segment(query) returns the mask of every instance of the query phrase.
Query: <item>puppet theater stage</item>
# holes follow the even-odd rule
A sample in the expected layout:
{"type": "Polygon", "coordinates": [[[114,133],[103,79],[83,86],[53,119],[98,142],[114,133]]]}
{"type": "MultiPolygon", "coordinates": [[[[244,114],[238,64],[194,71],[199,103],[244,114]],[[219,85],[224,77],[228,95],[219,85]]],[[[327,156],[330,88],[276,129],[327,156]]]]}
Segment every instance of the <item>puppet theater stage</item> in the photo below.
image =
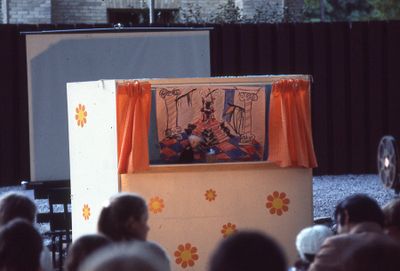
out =
{"type": "Polygon", "coordinates": [[[312,224],[312,168],[317,166],[312,142],[310,104],[310,80],[306,75],[240,77],[131,80],[113,80],[67,83],[69,145],[70,161],[73,238],[96,231],[97,218],[102,207],[109,197],[119,192],[134,192],[143,196],[148,203],[150,232],[147,238],[161,244],[169,254],[172,270],[206,270],[210,254],[220,240],[240,230],[258,230],[273,236],[283,247],[291,263],[296,258],[295,237],[301,229],[312,224]]]}

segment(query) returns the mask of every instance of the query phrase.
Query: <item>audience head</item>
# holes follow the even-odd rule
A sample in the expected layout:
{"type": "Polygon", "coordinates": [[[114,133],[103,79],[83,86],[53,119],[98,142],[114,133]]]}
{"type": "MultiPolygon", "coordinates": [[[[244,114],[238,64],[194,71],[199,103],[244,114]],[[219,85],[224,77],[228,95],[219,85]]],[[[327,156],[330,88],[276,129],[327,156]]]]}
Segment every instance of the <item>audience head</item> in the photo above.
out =
{"type": "Polygon", "coordinates": [[[389,243],[385,241],[375,240],[374,242],[370,242],[360,246],[356,249],[347,255],[347,259],[344,261],[346,262],[344,270],[355,271],[396,271],[400,270],[400,245],[395,242],[389,243]]]}
{"type": "Polygon", "coordinates": [[[121,271],[170,271],[169,259],[163,249],[154,243],[143,241],[135,241],[131,242],[121,242],[112,246],[106,247],[92,254],[83,264],[79,270],[82,271],[112,271],[116,270],[121,271]]]}
{"type": "Polygon", "coordinates": [[[384,218],[385,222],[385,228],[389,229],[390,228],[395,228],[399,230],[400,230],[400,199],[394,199],[383,207],[384,218]]]}
{"type": "Polygon", "coordinates": [[[344,233],[349,232],[352,227],[353,226],[359,223],[366,222],[373,222],[383,227],[384,218],[383,213],[378,203],[373,199],[366,195],[360,194],[356,194],[346,198],[337,205],[335,211],[334,215],[338,225],[338,233],[344,233]]]}
{"type": "Polygon", "coordinates": [[[23,219],[17,218],[4,225],[0,229],[0,270],[25,271],[40,271],[40,258],[43,247],[42,243],[43,243],[41,236],[31,223],[23,219]]]}
{"type": "Polygon", "coordinates": [[[285,255],[279,245],[271,238],[263,233],[252,231],[241,231],[228,237],[221,242],[211,256],[209,271],[232,271],[255,270],[287,271],[285,255]]]}
{"type": "Polygon", "coordinates": [[[333,233],[330,228],[324,225],[313,225],[315,226],[307,227],[300,231],[296,238],[296,247],[300,257],[304,261],[310,263],[314,260],[315,255],[316,255],[325,239],[333,235],[333,233]]]}
{"type": "Polygon", "coordinates": [[[108,206],[103,207],[98,220],[98,231],[114,241],[142,240],[146,240],[149,229],[147,222],[148,218],[148,212],[145,200],[139,195],[131,193],[120,193],[110,199],[108,206]]]}
{"type": "Polygon", "coordinates": [[[72,244],[69,248],[65,264],[66,271],[77,271],[80,264],[91,254],[97,250],[112,243],[109,239],[102,235],[94,234],[89,235],[85,235],[80,237],[75,241],[72,244]]]}
{"type": "Polygon", "coordinates": [[[22,218],[32,223],[35,221],[36,210],[36,206],[34,202],[28,197],[21,193],[13,192],[3,194],[0,198],[0,226],[1,226],[16,218],[22,218]]]}

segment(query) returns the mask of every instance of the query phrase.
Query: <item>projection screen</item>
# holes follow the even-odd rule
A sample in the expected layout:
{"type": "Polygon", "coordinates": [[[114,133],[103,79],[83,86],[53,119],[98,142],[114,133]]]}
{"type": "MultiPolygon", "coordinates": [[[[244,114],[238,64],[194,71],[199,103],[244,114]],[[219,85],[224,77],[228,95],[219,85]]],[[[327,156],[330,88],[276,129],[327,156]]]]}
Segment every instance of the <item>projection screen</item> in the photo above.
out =
{"type": "Polygon", "coordinates": [[[149,31],[141,30],[125,32],[54,32],[24,33],[26,38],[29,111],[31,181],[44,181],[69,179],[69,166],[67,112],[66,83],[71,82],[90,81],[104,79],[166,78],[199,77],[210,77],[210,67],[209,29],[183,29],[170,30],[161,29],[156,31],[149,31]]]}

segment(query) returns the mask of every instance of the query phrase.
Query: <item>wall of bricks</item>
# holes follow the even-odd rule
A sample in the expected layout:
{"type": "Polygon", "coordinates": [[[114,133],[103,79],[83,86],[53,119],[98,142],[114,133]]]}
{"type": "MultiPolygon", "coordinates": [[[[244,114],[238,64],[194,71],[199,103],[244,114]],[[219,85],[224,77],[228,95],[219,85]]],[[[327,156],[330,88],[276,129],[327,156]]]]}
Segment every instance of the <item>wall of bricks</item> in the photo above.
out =
{"type": "MultiPolygon", "coordinates": [[[[33,0],[8,0],[8,23],[63,23],[67,24],[84,23],[107,23],[107,8],[147,8],[149,0],[33,0]]],[[[284,5],[288,6],[290,11],[286,14],[291,18],[295,14],[301,14],[302,9],[304,4],[304,0],[235,0],[236,5],[242,10],[242,15],[249,19],[253,18],[257,8],[264,7],[268,7],[264,10],[269,10],[273,7],[280,9],[274,13],[280,13],[284,5]]],[[[200,12],[203,20],[208,21],[215,12],[219,5],[225,4],[228,0],[155,0],[155,8],[181,8],[182,13],[186,11],[190,4],[201,7],[200,12]]],[[[5,0],[0,0],[0,11],[4,6],[5,0]]],[[[0,13],[0,21],[4,20],[4,12],[0,13]]]]}
{"type": "Polygon", "coordinates": [[[32,24],[49,23],[51,20],[51,0],[34,0],[36,1],[28,0],[8,0],[8,22],[14,24],[23,23],[32,24]]]}
{"type": "Polygon", "coordinates": [[[4,10],[4,8],[5,10],[4,5],[2,0],[0,0],[0,23],[6,23],[5,20],[4,15],[3,17],[4,10]]]}
{"type": "Polygon", "coordinates": [[[106,5],[104,1],[100,0],[52,0],[52,23],[64,23],[68,24],[81,23],[106,23],[107,21],[106,5]]]}

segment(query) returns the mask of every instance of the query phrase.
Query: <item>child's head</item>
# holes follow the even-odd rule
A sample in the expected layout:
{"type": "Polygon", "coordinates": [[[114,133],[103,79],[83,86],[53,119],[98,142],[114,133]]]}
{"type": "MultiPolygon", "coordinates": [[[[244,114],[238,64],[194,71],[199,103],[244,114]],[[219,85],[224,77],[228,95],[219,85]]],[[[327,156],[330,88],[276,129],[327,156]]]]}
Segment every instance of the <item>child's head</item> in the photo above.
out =
{"type": "Polygon", "coordinates": [[[255,231],[240,231],[240,232],[233,234],[220,242],[211,256],[210,260],[209,271],[213,271],[228,270],[232,271],[255,270],[268,270],[283,271],[287,270],[286,263],[286,256],[278,243],[271,237],[263,233],[255,231]]]}
{"type": "Polygon", "coordinates": [[[36,210],[36,206],[34,202],[28,197],[21,193],[11,192],[5,194],[1,196],[0,201],[0,226],[1,226],[16,218],[22,218],[32,223],[35,221],[36,210]]]}
{"type": "Polygon", "coordinates": [[[90,255],[94,252],[101,248],[106,246],[112,242],[106,237],[102,235],[96,234],[90,234],[79,237],[76,241],[75,240],[69,248],[65,264],[66,271],[77,271],[81,263],[90,255]]]}
{"type": "Polygon", "coordinates": [[[110,199],[108,206],[103,207],[98,222],[98,231],[114,241],[141,240],[146,240],[149,228],[147,223],[148,217],[148,212],[145,200],[139,195],[131,193],[120,193],[110,199]]]}
{"type": "Polygon", "coordinates": [[[325,239],[333,235],[333,233],[331,229],[324,225],[316,225],[307,227],[300,231],[296,238],[296,247],[300,257],[303,261],[311,263],[314,259],[315,255],[316,255],[325,239]]]}
{"type": "Polygon", "coordinates": [[[145,241],[135,241],[131,242],[120,242],[101,249],[92,254],[82,265],[78,271],[111,271],[115,270],[122,271],[169,271],[171,270],[168,256],[162,248],[156,244],[145,241]]]}
{"type": "Polygon", "coordinates": [[[12,220],[0,228],[0,270],[27,271],[40,271],[40,257],[43,247],[43,242],[41,236],[30,222],[20,218],[12,220]]]}

